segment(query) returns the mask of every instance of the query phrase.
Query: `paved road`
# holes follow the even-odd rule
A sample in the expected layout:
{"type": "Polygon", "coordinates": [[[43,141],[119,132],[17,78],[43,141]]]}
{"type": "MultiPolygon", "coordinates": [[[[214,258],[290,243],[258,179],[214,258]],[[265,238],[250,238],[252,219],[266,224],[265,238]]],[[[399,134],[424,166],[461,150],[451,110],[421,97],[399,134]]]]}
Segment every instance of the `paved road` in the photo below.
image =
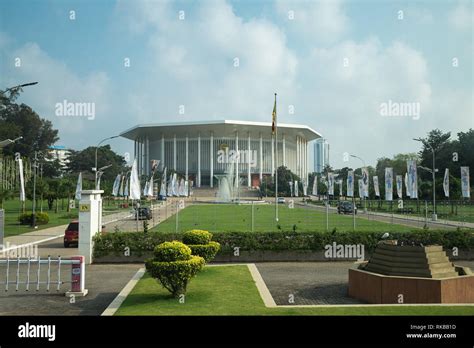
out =
{"type": "MultiPolygon", "coordinates": [[[[395,214],[391,215],[391,214],[372,212],[364,213],[359,211],[356,217],[360,219],[364,219],[408,226],[411,227],[423,228],[425,224],[425,220],[420,217],[413,217],[395,214]]],[[[474,227],[474,224],[466,223],[462,224],[461,222],[449,221],[450,224],[446,224],[445,222],[433,222],[428,220],[426,224],[429,228],[438,229],[455,229],[459,226],[470,227],[474,227]]],[[[314,210],[322,211],[326,211],[326,207],[311,204],[307,204],[296,202],[295,204],[301,207],[314,210]]],[[[329,207],[329,214],[337,214],[337,209],[333,207],[329,207]]]]}

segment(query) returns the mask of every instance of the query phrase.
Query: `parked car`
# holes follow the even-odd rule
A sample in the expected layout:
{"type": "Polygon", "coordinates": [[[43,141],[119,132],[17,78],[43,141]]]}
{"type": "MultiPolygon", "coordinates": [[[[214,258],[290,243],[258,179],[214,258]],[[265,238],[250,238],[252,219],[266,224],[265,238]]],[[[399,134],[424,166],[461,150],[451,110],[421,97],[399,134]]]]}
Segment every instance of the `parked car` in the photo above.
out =
{"type": "Polygon", "coordinates": [[[79,222],[77,221],[71,221],[65,231],[64,238],[64,248],[68,248],[71,244],[78,245],[79,229],[79,222]]]}
{"type": "Polygon", "coordinates": [[[135,209],[135,218],[136,220],[138,215],[138,220],[148,220],[152,219],[152,212],[150,208],[148,207],[141,207],[137,209],[135,209]]]}
{"type": "MultiPolygon", "coordinates": [[[[76,220],[74,220],[70,222],[65,231],[64,238],[64,248],[68,248],[72,245],[78,246],[79,230],[79,222],[76,220]]],[[[102,225],[101,233],[105,233],[105,225],[102,225]]]]}
{"type": "Polygon", "coordinates": [[[354,208],[354,206],[352,202],[346,201],[340,201],[337,206],[337,210],[338,214],[357,214],[357,207],[354,208]]]}
{"type": "Polygon", "coordinates": [[[286,202],[284,197],[278,197],[277,199],[277,203],[282,204],[284,204],[286,202]]]}

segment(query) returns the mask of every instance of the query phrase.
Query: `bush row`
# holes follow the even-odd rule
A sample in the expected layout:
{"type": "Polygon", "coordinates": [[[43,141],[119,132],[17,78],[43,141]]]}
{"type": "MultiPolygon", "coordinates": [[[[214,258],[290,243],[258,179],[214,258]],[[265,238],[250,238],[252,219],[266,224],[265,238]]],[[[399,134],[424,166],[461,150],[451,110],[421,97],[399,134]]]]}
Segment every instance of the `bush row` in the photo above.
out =
{"type": "MultiPolygon", "coordinates": [[[[214,232],[212,239],[221,244],[220,254],[231,254],[236,246],[242,251],[273,251],[306,250],[319,251],[323,250],[325,245],[334,243],[341,244],[363,244],[368,252],[373,251],[377,243],[385,232],[342,232],[335,230],[328,232],[257,232],[253,233],[245,232],[214,232]]],[[[95,236],[94,257],[100,257],[110,254],[121,255],[127,247],[135,255],[140,256],[145,252],[152,252],[156,246],[164,241],[183,240],[183,233],[165,232],[150,232],[146,233],[134,232],[122,232],[95,236]]],[[[397,239],[406,243],[421,243],[425,245],[436,244],[449,248],[456,247],[463,250],[474,249],[474,233],[467,230],[428,230],[416,229],[409,232],[390,232],[389,239],[397,239]]]]}
{"type": "MultiPolygon", "coordinates": [[[[28,213],[23,213],[18,217],[18,221],[19,221],[21,225],[31,225],[33,222],[33,213],[31,212],[26,212],[28,213]]],[[[36,219],[35,220],[36,224],[39,225],[47,224],[49,221],[49,217],[48,213],[44,212],[35,212],[36,219]]]]}

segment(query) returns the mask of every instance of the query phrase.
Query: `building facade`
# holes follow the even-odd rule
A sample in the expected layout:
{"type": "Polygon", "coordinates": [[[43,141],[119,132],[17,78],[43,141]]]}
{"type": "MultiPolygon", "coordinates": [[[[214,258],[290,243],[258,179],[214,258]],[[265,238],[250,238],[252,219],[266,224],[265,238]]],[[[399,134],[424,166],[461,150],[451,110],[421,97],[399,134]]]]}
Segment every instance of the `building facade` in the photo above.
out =
{"type": "Polygon", "coordinates": [[[329,164],[329,144],[326,139],[322,138],[318,138],[314,143],[314,162],[313,160],[314,168],[314,172],[318,173],[322,173],[323,172],[325,167],[329,164]]]}
{"type": "Polygon", "coordinates": [[[166,167],[186,176],[189,180],[193,180],[197,187],[206,186],[214,187],[217,181],[215,175],[224,174],[229,167],[229,163],[233,162],[236,169],[246,186],[259,186],[264,176],[274,174],[274,167],[285,166],[302,178],[307,178],[309,170],[308,165],[308,143],[321,137],[319,133],[304,125],[286,124],[279,124],[277,147],[272,139],[271,122],[257,122],[224,120],[219,121],[172,123],[138,125],[120,134],[121,136],[134,141],[134,155],[138,162],[139,174],[147,175],[151,169],[151,160],[160,160],[160,169],[166,167]]]}

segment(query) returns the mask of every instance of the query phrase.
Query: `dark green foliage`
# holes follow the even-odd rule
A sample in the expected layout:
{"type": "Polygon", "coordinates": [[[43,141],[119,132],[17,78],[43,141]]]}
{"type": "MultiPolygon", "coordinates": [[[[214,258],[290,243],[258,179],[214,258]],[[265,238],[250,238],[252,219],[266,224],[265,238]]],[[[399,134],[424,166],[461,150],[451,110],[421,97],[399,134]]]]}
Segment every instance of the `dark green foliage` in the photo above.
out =
{"type": "MultiPolygon", "coordinates": [[[[31,225],[33,221],[33,213],[31,212],[27,212],[29,213],[25,213],[21,214],[18,218],[18,221],[23,225],[31,225]]],[[[48,223],[49,221],[49,215],[45,212],[37,212],[35,213],[36,217],[36,224],[39,225],[43,225],[48,223]]]]}
{"type": "Polygon", "coordinates": [[[201,257],[204,258],[204,259],[206,263],[211,261],[215,257],[217,253],[220,249],[220,244],[214,241],[210,241],[208,244],[200,245],[189,245],[190,248],[193,255],[196,255],[201,257]]]}
{"type": "MultiPolygon", "coordinates": [[[[291,250],[302,250],[323,251],[325,245],[335,242],[339,244],[364,244],[367,252],[371,252],[386,231],[372,232],[354,232],[334,231],[328,232],[317,231],[313,232],[258,232],[254,233],[244,232],[217,232],[213,234],[213,239],[221,245],[220,254],[233,254],[233,248],[237,246],[242,250],[252,251],[257,250],[282,251],[291,250]]],[[[154,247],[163,242],[182,238],[182,233],[151,232],[147,234],[132,232],[125,232],[121,233],[112,233],[95,237],[94,256],[98,257],[112,253],[120,256],[127,245],[135,255],[140,255],[144,252],[153,251],[154,247]]],[[[432,244],[440,244],[447,248],[455,247],[465,250],[474,248],[474,235],[472,231],[466,230],[431,230],[415,229],[409,232],[390,232],[390,239],[396,239],[407,242],[420,242],[425,245],[432,244]]]]}

